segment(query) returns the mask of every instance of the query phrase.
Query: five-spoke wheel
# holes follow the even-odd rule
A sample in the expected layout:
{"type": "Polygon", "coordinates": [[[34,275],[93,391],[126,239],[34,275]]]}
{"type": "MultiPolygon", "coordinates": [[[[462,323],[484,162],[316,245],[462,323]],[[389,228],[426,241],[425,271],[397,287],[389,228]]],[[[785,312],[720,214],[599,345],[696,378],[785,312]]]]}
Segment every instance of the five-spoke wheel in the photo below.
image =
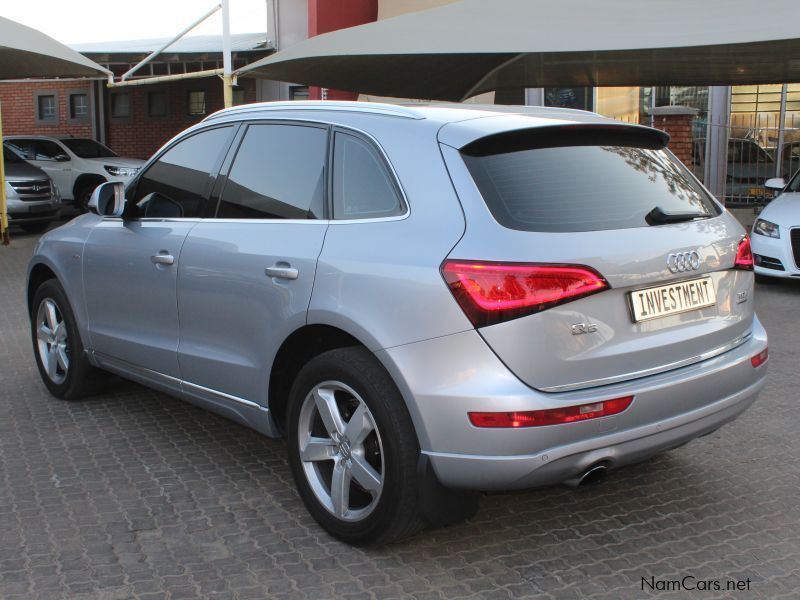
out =
{"type": "Polygon", "coordinates": [[[297,435],[303,470],[311,488],[322,505],[339,518],[348,521],[360,520],[370,514],[378,502],[383,488],[383,451],[380,434],[376,426],[374,418],[364,400],[350,387],[339,381],[327,381],[315,386],[307,396],[301,409],[297,435]]]}
{"type": "Polygon", "coordinates": [[[299,492],[310,513],[328,532],[351,544],[385,543],[405,537],[418,530],[422,524],[419,510],[418,465],[420,453],[415,431],[403,399],[389,375],[373,354],[363,347],[348,347],[329,351],[313,358],[300,371],[290,392],[286,431],[290,463],[299,492]]]}
{"type": "Polygon", "coordinates": [[[36,316],[36,338],[39,357],[47,375],[54,383],[59,384],[63,383],[67,376],[70,364],[68,341],[68,332],[61,311],[55,301],[49,297],[43,299],[39,305],[36,316]]]}

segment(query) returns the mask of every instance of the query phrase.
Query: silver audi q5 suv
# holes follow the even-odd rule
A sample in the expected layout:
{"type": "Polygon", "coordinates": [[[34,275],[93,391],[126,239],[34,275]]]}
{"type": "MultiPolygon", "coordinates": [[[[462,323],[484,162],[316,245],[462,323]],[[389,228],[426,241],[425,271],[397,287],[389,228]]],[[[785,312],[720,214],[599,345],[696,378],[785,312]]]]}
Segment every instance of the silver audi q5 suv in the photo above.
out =
{"type": "Polygon", "coordinates": [[[92,211],[43,236],[30,264],[27,292],[34,352],[44,383],[57,398],[76,399],[97,388],[104,370],[193,402],[270,436],[284,436],[299,496],[324,529],[350,543],[382,543],[408,536],[422,526],[447,524],[474,514],[479,490],[514,489],[595,480],[604,472],[673,449],[734,419],[756,399],[766,376],[767,337],[753,310],[753,261],[745,231],[667,149],[666,133],[578,111],[537,108],[398,106],[362,103],[298,102],[242,106],[216,113],[164,145],[127,187],[108,182],[94,192],[92,211]]]}

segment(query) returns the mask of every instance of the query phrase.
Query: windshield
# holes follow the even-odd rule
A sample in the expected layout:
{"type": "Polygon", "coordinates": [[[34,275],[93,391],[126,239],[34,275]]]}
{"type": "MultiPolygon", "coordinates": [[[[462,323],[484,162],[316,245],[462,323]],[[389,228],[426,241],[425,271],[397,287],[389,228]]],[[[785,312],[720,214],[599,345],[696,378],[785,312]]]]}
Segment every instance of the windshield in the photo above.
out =
{"type": "Polygon", "coordinates": [[[3,145],[3,159],[5,163],[20,163],[25,162],[16,153],[16,152],[9,148],[5,145],[3,145]]]}
{"type": "Polygon", "coordinates": [[[62,139],[61,142],[75,154],[82,158],[108,158],[118,156],[113,151],[101,144],[91,139],[62,139]]]}
{"type": "Polygon", "coordinates": [[[611,132],[594,134],[589,137],[578,132],[562,132],[535,140],[525,136],[474,144],[462,150],[462,156],[489,209],[500,224],[511,229],[544,232],[578,232],[643,227],[648,225],[647,215],[657,207],[664,213],[690,213],[708,217],[720,214],[720,210],[707,193],[692,177],[686,168],[669,153],[644,139],[615,139],[611,132]]]}

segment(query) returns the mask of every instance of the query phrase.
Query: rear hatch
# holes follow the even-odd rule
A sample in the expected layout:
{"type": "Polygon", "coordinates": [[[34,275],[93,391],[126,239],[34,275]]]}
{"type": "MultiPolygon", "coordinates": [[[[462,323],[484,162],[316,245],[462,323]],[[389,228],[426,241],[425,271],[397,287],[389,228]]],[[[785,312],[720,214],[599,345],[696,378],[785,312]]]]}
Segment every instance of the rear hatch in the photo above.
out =
{"type": "Polygon", "coordinates": [[[561,391],[603,385],[674,369],[728,351],[747,339],[753,322],[752,275],[747,269],[749,249],[742,227],[712,199],[682,164],[664,149],[667,139],[662,132],[634,125],[561,124],[482,135],[471,141],[465,134],[450,137],[469,140],[456,148],[442,144],[443,153],[467,217],[467,232],[443,265],[443,274],[456,298],[493,351],[523,382],[542,391],[561,391]]]}

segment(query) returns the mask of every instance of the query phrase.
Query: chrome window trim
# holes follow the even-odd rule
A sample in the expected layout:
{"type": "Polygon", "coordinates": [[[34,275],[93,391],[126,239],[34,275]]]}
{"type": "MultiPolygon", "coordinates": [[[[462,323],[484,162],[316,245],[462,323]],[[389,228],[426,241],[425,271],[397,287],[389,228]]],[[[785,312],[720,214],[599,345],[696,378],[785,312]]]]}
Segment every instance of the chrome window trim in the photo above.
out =
{"type": "Polygon", "coordinates": [[[732,350],[748,341],[752,336],[752,331],[728,343],[701,354],[665,365],[605,378],[601,378],[570,384],[537,388],[545,392],[563,392],[612,384],[636,379],[666,372],[707,360],[732,350]]]}
{"type": "MultiPolygon", "coordinates": [[[[405,212],[400,215],[363,219],[349,219],[345,220],[325,219],[235,219],[212,217],[202,219],[203,222],[270,223],[280,222],[297,224],[310,222],[336,224],[373,223],[378,222],[403,220],[411,216],[411,204],[395,168],[384,148],[373,135],[359,128],[318,120],[311,118],[281,117],[271,115],[261,118],[245,119],[228,121],[232,123],[240,123],[244,125],[255,124],[262,122],[274,122],[278,124],[285,122],[300,125],[304,123],[313,126],[324,126],[330,129],[329,136],[333,136],[337,129],[346,133],[350,131],[367,139],[379,153],[388,168],[405,206],[405,212]]],[[[332,181],[332,174],[325,175],[332,181]]]]}

